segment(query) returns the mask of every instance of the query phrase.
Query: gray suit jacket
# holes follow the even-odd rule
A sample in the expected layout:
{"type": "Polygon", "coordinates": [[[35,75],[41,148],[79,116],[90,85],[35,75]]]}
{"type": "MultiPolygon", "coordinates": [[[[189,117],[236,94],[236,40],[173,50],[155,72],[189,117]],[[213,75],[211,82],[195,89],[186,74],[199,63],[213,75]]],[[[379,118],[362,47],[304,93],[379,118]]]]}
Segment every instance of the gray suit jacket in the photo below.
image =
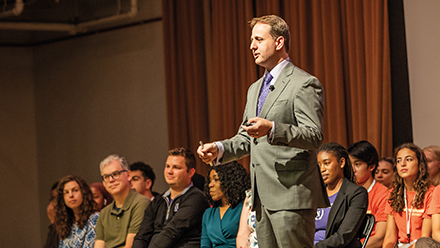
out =
{"type": "MultiPolygon", "coordinates": [[[[224,147],[224,152],[221,162],[225,163],[239,159],[250,154],[250,165],[253,199],[257,197],[266,208],[273,211],[286,210],[312,209],[330,206],[328,199],[316,160],[316,150],[321,144],[323,139],[322,128],[324,101],[323,89],[317,78],[303,71],[289,62],[282,70],[274,85],[274,90],[269,93],[260,113],[260,117],[276,122],[271,144],[267,140],[267,135],[257,139],[252,138],[240,127],[237,134],[230,139],[221,141],[224,147]]],[[[249,87],[247,101],[243,117],[243,123],[256,116],[257,103],[263,79],[261,78],[249,87]]]]}

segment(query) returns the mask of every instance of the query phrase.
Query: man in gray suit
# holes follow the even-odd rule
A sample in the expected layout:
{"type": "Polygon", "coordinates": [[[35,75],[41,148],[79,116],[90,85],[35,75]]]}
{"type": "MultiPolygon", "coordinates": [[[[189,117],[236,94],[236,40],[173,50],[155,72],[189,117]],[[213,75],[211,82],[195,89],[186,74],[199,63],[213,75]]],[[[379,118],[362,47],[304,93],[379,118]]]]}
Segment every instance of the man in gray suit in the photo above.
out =
{"type": "Polygon", "coordinates": [[[314,221],[316,209],[329,206],[328,199],[316,160],[316,150],[323,141],[322,127],[324,96],[322,87],[318,79],[293,65],[288,56],[290,41],[289,27],[283,19],[277,16],[271,15],[250,20],[252,31],[250,47],[256,64],[265,68],[264,76],[249,87],[242,124],[237,134],[229,139],[200,146],[197,151],[201,159],[206,163],[226,163],[250,155],[250,167],[254,208],[257,214],[257,234],[259,247],[312,247],[315,228],[314,221]]]}

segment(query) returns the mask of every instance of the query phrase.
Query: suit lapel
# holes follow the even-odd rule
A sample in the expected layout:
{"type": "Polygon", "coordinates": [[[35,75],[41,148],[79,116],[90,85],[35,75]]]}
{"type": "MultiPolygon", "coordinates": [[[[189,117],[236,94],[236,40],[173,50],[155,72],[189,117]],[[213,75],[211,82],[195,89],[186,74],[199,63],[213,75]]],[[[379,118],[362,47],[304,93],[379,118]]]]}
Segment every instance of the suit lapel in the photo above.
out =
{"type": "Polygon", "coordinates": [[[346,193],[346,189],[348,185],[348,178],[347,180],[344,176],[343,181],[343,182],[336,198],[331,208],[328,218],[326,232],[326,237],[327,239],[327,234],[333,233],[330,229],[330,227],[333,227],[334,222],[338,212],[342,205],[346,197],[345,198],[346,193]]]}
{"type": "MultiPolygon", "coordinates": [[[[274,84],[274,90],[269,92],[269,93],[267,97],[261,110],[260,117],[264,118],[266,119],[268,113],[280,95],[284,90],[287,85],[289,84],[290,80],[289,76],[293,73],[295,66],[290,61],[282,70],[275,83],[274,84]]],[[[259,89],[261,89],[261,81],[259,84],[259,89]]],[[[258,100],[258,95],[257,98],[258,100]]]]}

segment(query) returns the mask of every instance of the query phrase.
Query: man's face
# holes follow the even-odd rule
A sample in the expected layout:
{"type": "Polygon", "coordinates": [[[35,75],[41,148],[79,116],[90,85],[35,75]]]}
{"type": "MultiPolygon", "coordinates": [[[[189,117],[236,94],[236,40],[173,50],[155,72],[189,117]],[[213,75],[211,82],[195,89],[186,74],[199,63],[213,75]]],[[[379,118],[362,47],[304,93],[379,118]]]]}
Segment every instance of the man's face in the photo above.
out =
{"type": "MultiPolygon", "coordinates": [[[[108,181],[104,181],[103,183],[108,192],[113,195],[120,193],[124,191],[128,188],[130,188],[130,185],[128,172],[121,172],[118,178],[116,179],[110,176],[108,181]]],[[[123,169],[119,161],[115,160],[113,160],[107,165],[102,168],[102,175],[108,175],[118,171],[124,170],[123,169]]]]}
{"type": "Polygon", "coordinates": [[[144,176],[143,176],[141,171],[137,170],[138,171],[131,171],[130,176],[131,174],[131,181],[130,179],[131,184],[131,188],[136,190],[138,193],[143,194],[146,192],[147,188],[147,181],[144,176]]]}
{"type": "Polygon", "coordinates": [[[191,181],[191,177],[194,175],[195,169],[191,168],[188,172],[185,162],[185,158],[182,156],[168,156],[165,167],[164,172],[164,176],[167,183],[172,189],[182,190],[188,186],[191,181]]]}
{"type": "Polygon", "coordinates": [[[252,31],[250,48],[254,57],[256,64],[261,66],[269,70],[270,70],[278,63],[277,59],[275,55],[277,48],[277,41],[269,33],[271,29],[270,25],[263,23],[258,23],[253,27],[252,31]]]}

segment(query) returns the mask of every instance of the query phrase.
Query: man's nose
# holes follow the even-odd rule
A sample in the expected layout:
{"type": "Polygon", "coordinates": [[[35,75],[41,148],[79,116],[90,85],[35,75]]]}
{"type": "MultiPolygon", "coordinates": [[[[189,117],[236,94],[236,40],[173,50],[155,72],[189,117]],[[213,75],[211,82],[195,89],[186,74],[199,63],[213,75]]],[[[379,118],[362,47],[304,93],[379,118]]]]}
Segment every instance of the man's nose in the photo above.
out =
{"type": "Polygon", "coordinates": [[[250,46],[250,50],[255,50],[255,45],[254,41],[251,41],[250,46]]]}
{"type": "Polygon", "coordinates": [[[114,177],[111,175],[109,177],[109,182],[115,181],[114,177]]]}

